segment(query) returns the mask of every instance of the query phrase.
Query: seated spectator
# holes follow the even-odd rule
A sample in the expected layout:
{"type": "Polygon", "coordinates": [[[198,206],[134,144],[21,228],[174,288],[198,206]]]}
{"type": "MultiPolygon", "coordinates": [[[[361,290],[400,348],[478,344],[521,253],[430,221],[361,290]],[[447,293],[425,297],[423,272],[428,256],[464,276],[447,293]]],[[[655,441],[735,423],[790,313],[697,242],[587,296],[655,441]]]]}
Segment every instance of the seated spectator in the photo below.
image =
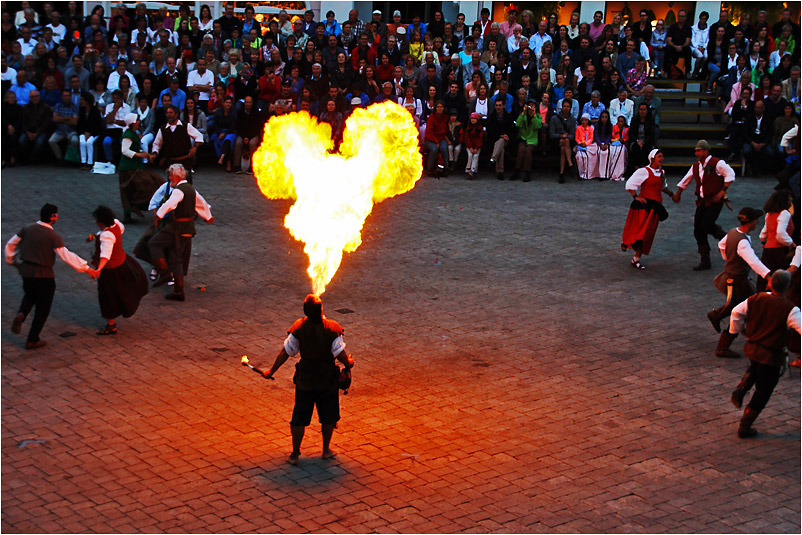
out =
{"type": "MultiPolygon", "coordinates": [[[[652,47],[653,59],[653,67],[655,71],[655,76],[661,77],[665,77],[664,72],[664,58],[667,41],[667,34],[663,19],[658,19],[656,27],[652,33],[650,45],[652,47]]],[[[685,66],[687,71],[690,67],[690,62],[685,66]]]]}
{"type": "Polygon", "coordinates": [[[486,80],[490,79],[491,75],[488,65],[480,60],[481,56],[480,52],[474,50],[471,61],[463,66],[463,80],[473,79],[472,78],[474,72],[480,72],[484,78],[486,80]]]}
{"type": "Polygon", "coordinates": [[[644,166],[648,161],[648,153],[655,147],[654,134],[654,123],[649,109],[649,105],[645,102],[640,102],[637,106],[637,112],[634,116],[629,128],[628,165],[628,170],[627,174],[632,174],[634,170],[644,166]]]}
{"type": "Polygon", "coordinates": [[[625,82],[625,86],[630,97],[638,97],[642,95],[646,84],[647,74],[645,69],[646,61],[641,55],[636,60],[635,67],[626,73],[625,82]]]}
{"type": "Polygon", "coordinates": [[[16,101],[16,94],[10,90],[5,93],[5,99],[2,105],[2,167],[9,166],[15,166],[19,152],[18,148],[22,129],[22,118],[23,108],[16,101]]]}
{"type": "Polygon", "coordinates": [[[516,180],[520,175],[522,170],[524,174],[523,181],[528,183],[531,179],[531,164],[533,155],[538,146],[539,136],[539,131],[542,126],[541,115],[538,113],[536,101],[530,100],[527,104],[523,112],[517,119],[515,124],[518,129],[519,142],[515,170],[509,180],[516,180]]]}
{"type": "Polygon", "coordinates": [[[81,156],[82,170],[91,170],[94,162],[94,145],[104,131],[103,120],[99,109],[95,104],[94,96],[89,92],[84,92],[81,97],[78,118],[78,122],[76,128],[79,135],[79,148],[81,156]]]}
{"type": "Polygon", "coordinates": [[[684,10],[679,10],[677,14],[677,22],[670,27],[666,33],[666,47],[664,60],[666,72],[670,72],[672,68],[676,67],[679,59],[684,59],[684,71],[686,75],[690,73],[691,63],[691,42],[692,32],[689,24],[687,24],[687,12],[684,10]]]}
{"type": "Polygon", "coordinates": [[[394,88],[392,82],[386,80],[382,85],[382,92],[373,102],[378,103],[388,101],[396,103],[399,102],[397,98],[394,94],[394,88]]]}
{"type": "Polygon", "coordinates": [[[186,97],[186,93],[179,88],[179,80],[176,76],[170,79],[168,88],[164,89],[159,95],[160,97],[166,94],[169,94],[171,98],[172,104],[181,110],[184,108],[186,97]]]}
{"type": "Polygon", "coordinates": [[[427,119],[426,127],[424,137],[424,144],[429,153],[427,164],[427,169],[430,176],[439,177],[445,174],[445,170],[449,165],[448,143],[447,139],[448,127],[448,116],[445,111],[445,104],[439,99],[434,106],[434,111],[427,119]],[[442,155],[443,165],[437,165],[438,154],[442,155]]]}
{"type": "Polygon", "coordinates": [[[276,107],[280,105],[289,112],[293,112],[297,110],[297,105],[299,96],[291,91],[291,84],[289,80],[283,80],[280,93],[276,97],[276,98],[271,104],[270,111],[275,111],[276,107]]]}
{"type": "Polygon", "coordinates": [[[788,41],[785,39],[778,39],[776,42],[776,49],[770,54],[769,59],[769,71],[770,73],[779,66],[782,58],[786,55],[790,56],[791,55],[788,49],[788,41]]]}
{"type": "Polygon", "coordinates": [[[655,95],[655,89],[653,85],[649,84],[644,87],[644,91],[642,96],[635,99],[634,104],[635,109],[642,101],[648,105],[654,128],[654,142],[655,147],[659,141],[660,135],[660,130],[662,103],[661,99],[655,95]]]}
{"type": "Polygon", "coordinates": [[[638,57],[643,57],[635,52],[636,44],[634,40],[631,39],[626,42],[626,51],[618,55],[616,62],[616,68],[623,79],[626,79],[627,73],[634,68],[635,68],[638,57]]]}
{"type": "Polygon", "coordinates": [[[745,142],[745,137],[746,119],[750,116],[754,115],[754,106],[753,95],[751,87],[747,85],[742,89],[739,97],[732,105],[730,109],[731,119],[729,126],[728,144],[730,149],[730,153],[726,160],[733,161],[740,158],[743,145],[745,142]]]}
{"type": "Polygon", "coordinates": [[[613,160],[610,179],[614,181],[622,181],[625,172],[627,156],[627,151],[626,147],[629,140],[629,125],[626,121],[624,115],[619,115],[616,123],[613,127],[610,148],[609,158],[613,160]]]}
{"type": "Polygon", "coordinates": [[[197,105],[204,112],[208,110],[211,89],[214,85],[214,76],[207,68],[205,58],[200,58],[196,63],[196,69],[190,72],[187,77],[187,91],[191,94],[198,93],[197,105]]]}
{"type": "Polygon", "coordinates": [[[781,83],[786,80],[790,78],[791,72],[792,63],[792,59],[790,55],[787,54],[781,58],[779,66],[774,69],[771,74],[772,82],[775,83],[781,83]]]}
{"type": "Polygon", "coordinates": [[[22,132],[19,138],[19,164],[26,164],[41,161],[42,152],[48,140],[48,132],[51,122],[52,109],[40,99],[39,91],[34,89],[29,95],[30,101],[23,107],[22,116],[22,132]]]}
{"type": "Polygon", "coordinates": [[[463,143],[463,133],[464,125],[459,119],[458,109],[452,108],[449,111],[449,117],[447,138],[450,164],[449,168],[452,172],[455,168],[461,152],[463,143]]]}
{"type": "Polygon", "coordinates": [[[26,70],[18,70],[16,77],[16,82],[10,86],[10,91],[14,93],[16,97],[16,103],[21,106],[27,105],[30,101],[30,93],[36,90],[36,86],[26,80],[28,76],[26,70]]]}
{"type": "Polygon", "coordinates": [[[634,102],[628,98],[627,99],[628,93],[624,87],[618,90],[618,97],[610,102],[608,109],[609,109],[611,122],[616,123],[619,116],[624,116],[627,126],[631,121],[634,110],[634,102]]]}
{"type": "Polygon", "coordinates": [[[591,100],[584,105],[582,113],[589,116],[591,125],[595,125],[598,121],[603,111],[605,111],[605,106],[600,101],[600,92],[595,90],[591,94],[591,100]]]}
{"type": "Polygon", "coordinates": [[[493,146],[490,162],[495,165],[495,169],[498,180],[504,180],[504,167],[505,149],[510,140],[515,137],[516,129],[512,115],[505,110],[503,101],[499,100],[494,102],[494,107],[488,116],[487,121],[487,137],[489,141],[493,146]]]}
{"type": "Polygon", "coordinates": [[[140,137],[140,143],[143,151],[147,152],[155,136],[155,112],[150,108],[148,98],[140,93],[137,98],[137,106],[134,110],[138,117],[139,125],[137,132],[140,137]]]}
{"type": "Polygon", "coordinates": [[[575,150],[575,156],[578,174],[580,179],[589,179],[594,178],[597,170],[594,166],[597,162],[597,147],[594,142],[594,128],[590,122],[591,118],[589,114],[583,114],[575,132],[575,139],[576,143],[575,150]]]}
{"type": "Polygon", "coordinates": [[[770,122],[764,114],[765,109],[765,105],[763,101],[759,101],[754,103],[754,113],[746,117],[744,133],[745,140],[742,151],[751,172],[756,175],[765,169],[765,164],[772,159],[774,154],[771,143],[771,133],[770,122]]]}
{"type": "Polygon", "coordinates": [[[122,135],[126,127],[125,118],[132,111],[123,100],[122,91],[116,90],[112,93],[112,102],[106,105],[104,116],[106,127],[103,140],[103,145],[106,161],[111,162],[115,161],[113,152],[115,147],[119,147],[122,135]]]}
{"type": "Polygon", "coordinates": [[[40,92],[40,97],[42,101],[50,107],[53,108],[61,101],[61,92],[58,88],[54,78],[49,76],[44,79],[42,90],[40,92]]]}
{"type": "Polygon", "coordinates": [[[232,169],[232,155],[233,149],[237,136],[236,128],[237,122],[237,115],[233,105],[233,98],[227,95],[223,101],[223,106],[214,112],[214,121],[209,127],[209,134],[212,141],[219,165],[225,165],[226,171],[231,173],[232,169]]]}
{"type": "Polygon", "coordinates": [[[772,150],[777,156],[786,157],[786,150],[781,144],[782,137],[793,128],[799,125],[799,118],[795,114],[795,107],[791,102],[787,102],[784,107],[784,112],[783,116],[774,119],[773,123],[772,146],[772,150]]]}
{"type": "Polygon", "coordinates": [[[413,86],[409,85],[405,86],[404,98],[398,103],[405,107],[411,114],[415,122],[416,126],[420,127],[423,113],[423,106],[421,100],[415,97],[415,91],[413,86]]]}
{"type": "Polygon", "coordinates": [[[612,147],[613,124],[611,122],[609,112],[605,110],[601,114],[599,121],[594,127],[594,138],[593,142],[597,149],[597,159],[593,165],[596,170],[596,177],[602,180],[612,179],[614,177],[619,178],[623,175],[624,167],[624,163],[620,153],[620,147],[612,147]]]}
{"type": "Polygon", "coordinates": [[[740,80],[732,86],[724,111],[726,113],[730,113],[733,106],[741,97],[743,89],[748,87],[750,90],[750,97],[752,96],[755,88],[751,83],[751,72],[745,69],[740,76],[740,80]]]}
{"type": "MultiPolygon", "coordinates": [[[[203,110],[200,109],[196,101],[193,97],[188,97],[185,104],[185,109],[179,114],[179,120],[186,125],[190,125],[196,129],[203,137],[204,142],[208,142],[209,138],[208,131],[208,120],[206,115],[203,110]]],[[[143,146],[145,146],[144,141],[143,137],[143,146]]]]}
{"type": "Polygon", "coordinates": [[[579,115],[580,109],[578,101],[574,97],[574,89],[571,87],[566,87],[564,91],[564,98],[559,100],[557,104],[558,109],[562,109],[563,102],[567,102],[571,104],[570,112],[575,121],[578,119],[579,115]]]}
{"type": "Polygon", "coordinates": [[[249,95],[245,97],[242,110],[237,115],[237,122],[236,131],[237,135],[234,146],[234,165],[240,167],[239,171],[244,172],[250,172],[250,160],[258,148],[261,142],[265,118],[255,105],[253,97],[249,95]],[[244,167],[245,161],[244,154],[247,155],[248,165],[244,167]],[[243,146],[245,149],[245,153],[243,153],[243,146]]]}
{"type": "Polygon", "coordinates": [[[78,107],[73,104],[70,90],[67,89],[62,92],[62,97],[61,102],[56,105],[53,112],[52,121],[57,125],[54,132],[49,139],[49,145],[58,162],[63,160],[63,154],[59,145],[62,140],[67,140],[67,143],[77,149],[79,142],[76,128],[78,120],[78,107]]]}

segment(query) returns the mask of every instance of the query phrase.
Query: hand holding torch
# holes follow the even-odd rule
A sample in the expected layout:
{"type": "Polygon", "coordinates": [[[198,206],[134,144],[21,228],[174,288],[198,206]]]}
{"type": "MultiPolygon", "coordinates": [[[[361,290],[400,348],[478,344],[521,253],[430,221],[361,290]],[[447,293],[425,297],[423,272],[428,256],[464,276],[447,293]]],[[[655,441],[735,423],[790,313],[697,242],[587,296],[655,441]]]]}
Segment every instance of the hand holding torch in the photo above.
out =
{"type": "Polygon", "coordinates": [[[241,364],[248,367],[255,372],[270,380],[275,380],[271,375],[267,375],[259,368],[255,367],[249,363],[249,360],[247,356],[243,356],[241,360],[241,364]]]}

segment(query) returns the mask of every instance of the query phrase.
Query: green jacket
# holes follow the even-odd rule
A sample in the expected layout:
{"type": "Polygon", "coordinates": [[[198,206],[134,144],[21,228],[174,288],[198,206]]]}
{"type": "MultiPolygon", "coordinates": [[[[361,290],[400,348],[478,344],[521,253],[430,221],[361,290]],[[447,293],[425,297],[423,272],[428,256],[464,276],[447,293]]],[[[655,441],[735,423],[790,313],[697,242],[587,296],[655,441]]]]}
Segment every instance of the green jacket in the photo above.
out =
{"type": "Polygon", "coordinates": [[[524,110],[515,123],[519,130],[518,134],[521,140],[530,145],[537,146],[538,142],[538,130],[541,128],[542,124],[541,116],[536,113],[532,119],[528,117],[524,110]]]}

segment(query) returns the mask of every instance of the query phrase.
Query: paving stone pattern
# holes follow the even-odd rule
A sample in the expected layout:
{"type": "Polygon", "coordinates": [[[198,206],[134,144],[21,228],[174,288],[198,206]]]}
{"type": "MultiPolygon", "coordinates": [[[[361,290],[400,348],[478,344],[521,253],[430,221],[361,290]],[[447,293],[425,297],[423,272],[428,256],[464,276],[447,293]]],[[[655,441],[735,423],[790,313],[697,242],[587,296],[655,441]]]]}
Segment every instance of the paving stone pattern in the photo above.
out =
{"type": "MultiPolygon", "coordinates": [[[[800,533],[800,385],[798,369],[782,377],[771,402],[755,424],[762,436],[749,442],[735,435],[740,412],[729,404],[729,395],[747,363],[713,357],[716,337],[704,314],[723,300],[711,281],[724,262],[716,257],[713,272],[691,272],[698,259],[692,235],[693,196],[687,193],[681,205],[667,204],[671,217],[661,225],[645,272],[634,271],[618,246],[629,202],[622,183],[577,182],[537,175],[533,183],[500,182],[486,172],[473,182],[460,178],[424,179],[409,193],[376,206],[364,227],[364,244],[345,259],[323,299],[327,315],[345,325],[347,346],[356,358],[353,388],[341,401],[343,418],[334,437],[337,460],[323,461],[317,420],[308,430],[299,467],[286,465],[293,391],[291,361],[269,382],[239,365],[244,353],[255,365],[270,366],[310,287],[302,248],[281,225],[290,202],[263,199],[252,177],[201,170],[195,183],[213,206],[215,225],[199,224],[184,304],[164,300],[165,288],[152,290],[133,319],[121,319],[117,336],[98,337],[93,332],[102,325],[94,282],[57,262],[57,298],[43,334],[47,348],[25,352],[23,338],[8,329],[21,297],[21,279],[9,265],[2,270],[2,532],[755,532],[800,533]]],[[[51,167],[5,169],[2,174],[2,241],[7,241],[23,224],[35,221],[44,201],[60,205],[58,229],[70,249],[88,258],[93,209],[101,202],[120,211],[116,177],[51,167]]],[[[731,191],[734,206],[761,206],[772,190],[773,179],[738,179],[731,191]]],[[[129,252],[146,224],[129,224],[123,243],[129,252]]],[[[735,215],[725,210],[719,222],[735,227],[735,215]]]]}

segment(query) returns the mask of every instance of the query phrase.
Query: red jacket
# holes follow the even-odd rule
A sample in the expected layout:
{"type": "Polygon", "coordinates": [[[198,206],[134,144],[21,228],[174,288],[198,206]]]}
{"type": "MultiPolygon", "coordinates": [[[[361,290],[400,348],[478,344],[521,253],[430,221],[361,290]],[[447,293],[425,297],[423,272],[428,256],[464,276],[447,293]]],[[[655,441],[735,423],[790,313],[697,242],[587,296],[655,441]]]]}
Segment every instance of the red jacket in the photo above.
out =
{"type": "Polygon", "coordinates": [[[429,116],[426,124],[425,135],[425,141],[433,142],[437,144],[441,141],[446,140],[449,129],[448,123],[449,117],[446,113],[440,114],[434,113],[429,116]]]}
{"type": "Polygon", "coordinates": [[[464,128],[463,135],[463,141],[467,149],[481,149],[484,141],[484,132],[481,124],[474,125],[470,124],[464,128]]]}
{"type": "Polygon", "coordinates": [[[259,99],[265,100],[267,102],[273,102],[281,92],[281,78],[274,74],[272,82],[268,81],[268,75],[266,74],[258,79],[259,95],[259,99]]]}
{"type": "MultiPolygon", "coordinates": [[[[373,66],[375,67],[377,63],[377,54],[374,48],[368,46],[366,57],[367,61],[367,65],[373,66]]],[[[358,71],[359,67],[360,53],[360,49],[358,45],[352,52],[351,61],[353,70],[358,71]]]]}

